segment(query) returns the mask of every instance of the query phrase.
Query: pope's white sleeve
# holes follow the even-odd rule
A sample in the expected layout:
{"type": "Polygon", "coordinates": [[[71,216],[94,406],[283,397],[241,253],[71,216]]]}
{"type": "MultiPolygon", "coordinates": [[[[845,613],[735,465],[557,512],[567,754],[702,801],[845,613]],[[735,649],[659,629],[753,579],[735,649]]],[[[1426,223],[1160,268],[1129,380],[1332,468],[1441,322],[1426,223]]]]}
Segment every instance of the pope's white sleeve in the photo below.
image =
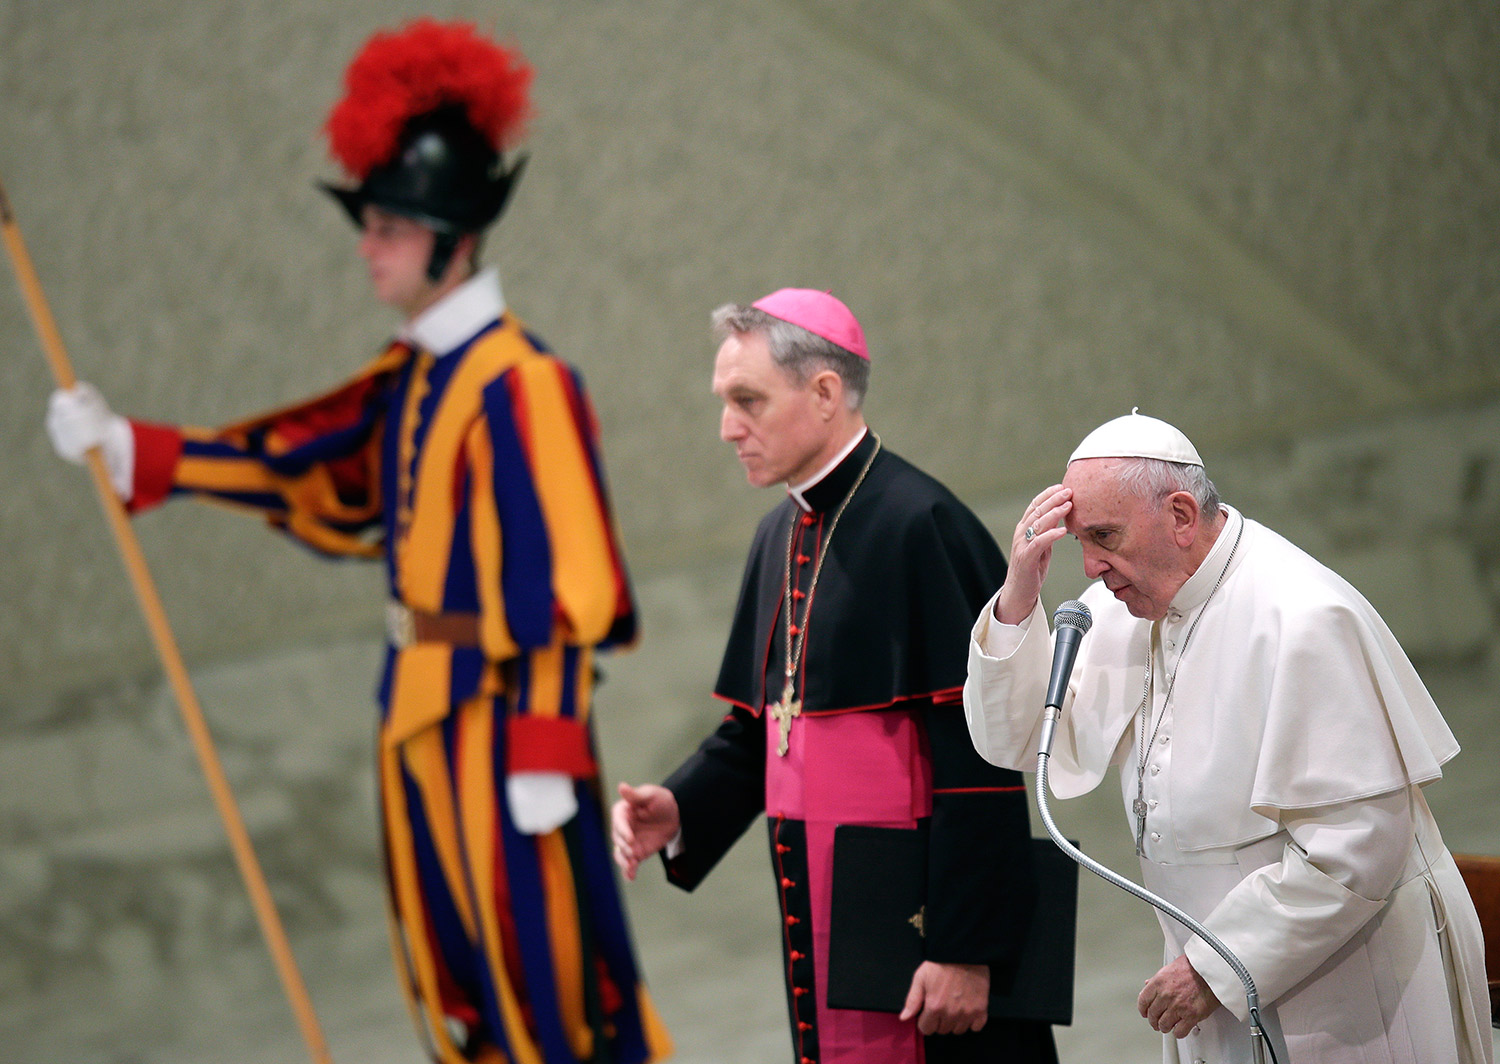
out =
{"type": "Polygon", "coordinates": [[[981,611],[970,636],[968,671],[963,700],[971,739],[978,753],[993,765],[1025,771],[1034,770],[1050,659],[1050,633],[1040,601],[1026,621],[1014,626],[1000,623],[993,616],[994,598],[981,611]]]}
{"type": "MultiPolygon", "coordinates": [[[[1406,789],[1314,810],[1287,811],[1281,820],[1290,837],[1280,861],[1255,870],[1231,890],[1204,922],[1250,970],[1261,1004],[1269,1004],[1314,971],[1382,909],[1407,863],[1414,836],[1410,795],[1406,789]]],[[[1249,1018],[1244,988],[1227,963],[1207,944],[1194,935],[1184,952],[1223,1004],[1242,1021],[1249,1018]]]]}

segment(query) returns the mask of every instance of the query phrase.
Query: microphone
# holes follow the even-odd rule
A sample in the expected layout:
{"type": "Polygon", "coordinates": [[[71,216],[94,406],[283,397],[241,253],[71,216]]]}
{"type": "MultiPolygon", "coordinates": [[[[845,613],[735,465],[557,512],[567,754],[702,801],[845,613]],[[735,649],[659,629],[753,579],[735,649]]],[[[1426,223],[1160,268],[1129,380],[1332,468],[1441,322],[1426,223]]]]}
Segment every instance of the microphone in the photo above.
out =
{"type": "Polygon", "coordinates": [[[1060,710],[1082,638],[1090,629],[1092,622],[1091,614],[1087,606],[1078,600],[1070,600],[1062,604],[1054,614],[1055,645],[1050,678],[1044,706],[1060,710]]]}

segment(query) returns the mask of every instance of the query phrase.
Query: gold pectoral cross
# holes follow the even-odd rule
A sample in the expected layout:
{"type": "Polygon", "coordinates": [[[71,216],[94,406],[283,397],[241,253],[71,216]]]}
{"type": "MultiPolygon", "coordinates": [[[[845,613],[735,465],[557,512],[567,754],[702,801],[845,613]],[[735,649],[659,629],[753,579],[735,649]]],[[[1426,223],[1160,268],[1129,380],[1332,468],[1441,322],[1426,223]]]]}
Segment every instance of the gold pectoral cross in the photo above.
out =
{"type": "Polygon", "coordinates": [[[793,698],[794,690],[792,681],[788,679],[779,701],[771,705],[770,712],[773,719],[778,723],[779,731],[778,756],[786,756],[789,748],[789,737],[792,719],[801,715],[801,701],[793,698]]]}

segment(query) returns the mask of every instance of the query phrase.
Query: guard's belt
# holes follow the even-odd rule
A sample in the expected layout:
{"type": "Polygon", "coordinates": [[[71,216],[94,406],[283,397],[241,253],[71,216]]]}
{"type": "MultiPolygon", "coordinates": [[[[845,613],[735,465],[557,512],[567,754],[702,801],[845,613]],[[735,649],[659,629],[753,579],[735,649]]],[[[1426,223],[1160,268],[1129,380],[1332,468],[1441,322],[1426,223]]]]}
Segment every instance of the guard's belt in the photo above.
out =
{"type": "Polygon", "coordinates": [[[386,608],[386,623],[387,635],[391,645],[399,649],[417,643],[428,642],[443,643],[458,647],[475,647],[479,645],[480,618],[477,613],[448,612],[444,613],[415,610],[397,601],[388,601],[386,608]]]}

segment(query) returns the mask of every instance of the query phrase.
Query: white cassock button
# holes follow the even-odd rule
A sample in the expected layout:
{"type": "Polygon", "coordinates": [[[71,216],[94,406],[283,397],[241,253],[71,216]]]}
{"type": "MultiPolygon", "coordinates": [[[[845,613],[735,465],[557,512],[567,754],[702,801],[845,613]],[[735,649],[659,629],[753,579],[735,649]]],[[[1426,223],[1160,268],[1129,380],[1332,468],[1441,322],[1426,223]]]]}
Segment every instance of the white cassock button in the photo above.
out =
{"type": "Polygon", "coordinates": [[[1158,805],[1158,800],[1153,799],[1148,802],[1150,808],[1154,810],[1158,805]]]}
{"type": "Polygon", "coordinates": [[[1161,842],[1161,835],[1156,832],[1152,832],[1150,836],[1153,842],[1161,842]]]}
{"type": "Polygon", "coordinates": [[[1160,764],[1153,764],[1151,768],[1151,773],[1153,776],[1158,775],[1161,769],[1160,764]]]}
{"type": "Polygon", "coordinates": [[[1169,741],[1170,735],[1163,735],[1160,739],[1161,745],[1166,745],[1169,741]]]}

